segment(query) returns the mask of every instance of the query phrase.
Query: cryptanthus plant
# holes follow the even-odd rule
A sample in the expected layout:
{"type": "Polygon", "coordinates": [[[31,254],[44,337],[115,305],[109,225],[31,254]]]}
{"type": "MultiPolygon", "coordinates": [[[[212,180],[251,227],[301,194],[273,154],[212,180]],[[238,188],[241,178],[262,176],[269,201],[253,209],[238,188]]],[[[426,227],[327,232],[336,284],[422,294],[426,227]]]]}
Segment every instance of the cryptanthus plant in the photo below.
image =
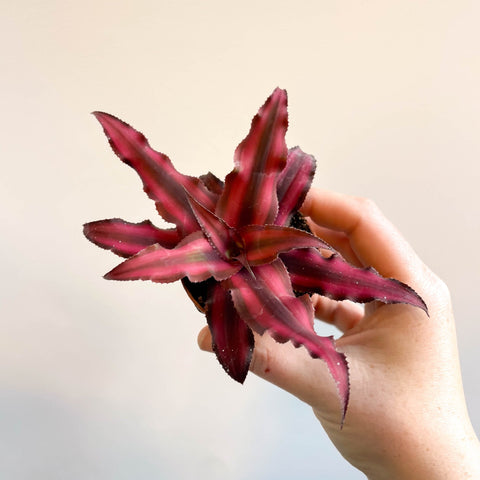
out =
{"type": "Polygon", "coordinates": [[[160,229],[147,220],[135,224],[117,218],[85,223],[84,233],[90,241],[127,259],[104,276],[116,280],[147,280],[164,283],[180,280],[197,307],[205,316],[212,335],[213,348],[221,365],[232,378],[242,383],[246,377],[254,348],[253,331],[261,335],[266,332],[279,342],[291,341],[296,347],[304,346],[312,357],[324,360],[337,386],[344,418],[349,399],[349,377],[347,361],[344,354],[336,350],[334,338],[316,335],[313,326],[314,312],[311,295],[320,294],[339,301],[347,299],[358,302],[408,303],[426,310],[423,300],[408,286],[394,279],[383,278],[372,268],[357,268],[348,263],[328,245],[310,232],[306,223],[298,212],[310,187],[315,171],[315,159],[298,147],[287,149],[285,138],[288,122],[286,91],[277,88],[254,117],[248,134],[235,150],[233,170],[222,181],[211,173],[198,177],[186,176],[176,170],[167,156],[152,149],[143,134],[112,115],[100,112],[93,113],[102,126],[112,148],[121,160],[136,170],[143,182],[144,190],[154,202],[161,217],[173,226],[167,229],[160,229]]]}

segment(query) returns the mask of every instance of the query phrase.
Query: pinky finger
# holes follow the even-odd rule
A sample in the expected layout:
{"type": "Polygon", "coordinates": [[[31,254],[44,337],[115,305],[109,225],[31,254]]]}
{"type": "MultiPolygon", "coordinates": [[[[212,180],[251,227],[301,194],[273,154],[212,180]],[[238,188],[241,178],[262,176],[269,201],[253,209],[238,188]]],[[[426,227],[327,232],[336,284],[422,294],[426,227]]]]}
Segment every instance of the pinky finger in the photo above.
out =
{"type": "Polygon", "coordinates": [[[364,309],[363,305],[356,304],[347,300],[341,301],[336,301],[320,295],[316,295],[312,297],[316,317],[322,321],[333,325],[344,333],[356,326],[361,321],[364,316],[364,309]]]}

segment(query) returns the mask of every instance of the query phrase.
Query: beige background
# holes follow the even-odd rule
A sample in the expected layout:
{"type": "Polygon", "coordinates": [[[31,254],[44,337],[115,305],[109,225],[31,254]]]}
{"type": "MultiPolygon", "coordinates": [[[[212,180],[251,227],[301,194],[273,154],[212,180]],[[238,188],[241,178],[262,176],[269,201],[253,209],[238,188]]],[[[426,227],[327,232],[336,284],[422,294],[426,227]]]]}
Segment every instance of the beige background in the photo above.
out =
{"type": "Polygon", "coordinates": [[[124,284],[104,281],[101,276],[118,262],[114,256],[93,246],[82,237],[81,226],[87,221],[118,216],[133,221],[156,217],[152,202],[143,194],[137,176],[113,156],[90,110],[101,109],[117,115],[146,133],[153,146],[170,155],[181,172],[198,175],[209,169],[221,177],[231,169],[233,149],[246,133],[252,116],[277,84],[289,91],[290,109],[289,146],[300,145],[318,158],[317,186],[373,198],[406,235],[423,258],[449,284],[454,299],[467,400],[476,431],[480,432],[480,393],[478,367],[480,256],[479,182],[480,114],[480,2],[463,0],[226,1],[72,0],[0,1],[0,150],[1,154],[0,199],[2,269],[0,295],[0,477],[12,479],[245,479],[250,478],[359,479],[363,476],[342,461],[307,408],[288,395],[250,376],[243,388],[228,379],[212,357],[196,350],[196,333],[205,321],[184,298],[180,285],[161,286],[142,282],[124,284]]]}

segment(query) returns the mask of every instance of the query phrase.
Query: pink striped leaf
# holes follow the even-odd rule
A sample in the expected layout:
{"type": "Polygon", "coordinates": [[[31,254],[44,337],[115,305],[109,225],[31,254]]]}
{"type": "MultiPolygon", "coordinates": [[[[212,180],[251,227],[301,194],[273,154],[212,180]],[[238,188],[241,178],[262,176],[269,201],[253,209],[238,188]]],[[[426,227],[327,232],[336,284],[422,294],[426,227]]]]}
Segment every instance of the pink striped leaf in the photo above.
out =
{"type": "Polygon", "coordinates": [[[332,337],[321,337],[316,334],[313,328],[313,306],[307,294],[302,297],[295,297],[289,282],[288,273],[281,261],[277,260],[270,264],[253,268],[255,279],[244,269],[223,283],[230,288],[235,307],[241,318],[257,333],[262,334],[266,331],[278,341],[283,342],[290,340],[296,347],[303,345],[313,358],[320,358],[324,360],[337,386],[344,416],[347,408],[349,395],[349,386],[348,365],[344,354],[337,351],[332,337]]]}
{"type": "Polygon", "coordinates": [[[273,225],[250,225],[239,229],[238,232],[242,238],[248,264],[252,266],[270,263],[277,258],[280,253],[289,251],[295,249],[312,247],[321,248],[330,248],[326,243],[314,235],[298,229],[273,225]]]}
{"type": "Polygon", "coordinates": [[[312,249],[305,250],[293,250],[280,256],[282,260],[288,269],[294,290],[320,294],[336,300],[348,299],[360,303],[369,302],[375,300],[385,303],[405,303],[421,308],[428,314],[426,305],[421,297],[409,286],[395,279],[381,277],[372,267],[364,268],[358,268],[349,264],[335,253],[326,259],[319,251],[312,249]]]}
{"type": "Polygon", "coordinates": [[[202,230],[214,249],[216,249],[219,256],[226,260],[234,259],[242,255],[244,250],[242,240],[236,230],[228,225],[227,223],[202,205],[193,198],[187,192],[187,196],[189,203],[202,230]]]}
{"type": "Polygon", "coordinates": [[[238,227],[253,224],[270,224],[274,222],[278,209],[277,192],[276,194],[278,174],[282,171],[286,164],[287,150],[284,137],[288,126],[287,101],[286,91],[277,88],[267,100],[252,121],[250,132],[237,148],[235,154],[235,168],[226,178],[223,192],[219,200],[215,213],[233,227],[238,227]]]}
{"type": "Polygon", "coordinates": [[[112,148],[122,161],[136,170],[143,182],[145,192],[155,201],[158,212],[165,220],[175,224],[183,236],[199,229],[196,220],[185,196],[184,189],[188,190],[190,194],[208,208],[213,210],[218,195],[211,192],[198,178],[182,175],[175,169],[167,156],[152,149],[144,135],[134,129],[129,125],[113,116],[102,112],[94,112],[95,116],[102,126],[112,148]]]}
{"type": "Polygon", "coordinates": [[[198,231],[186,237],[173,249],[166,249],[157,244],[146,248],[122,263],[105,275],[105,279],[120,280],[151,280],[155,282],[168,283],[186,277],[193,282],[201,282],[213,276],[216,280],[225,280],[240,270],[241,266],[238,262],[227,262],[221,259],[204,236],[202,232],[198,231]]]}
{"type": "Polygon", "coordinates": [[[292,249],[314,247],[330,248],[327,244],[314,235],[298,229],[273,225],[251,225],[235,229],[231,227],[213,213],[208,210],[192,198],[189,198],[190,204],[204,233],[221,257],[226,260],[237,259],[245,266],[258,265],[271,262],[276,259],[279,253],[286,252],[292,249]]]}
{"type": "Polygon", "coordinates": [[[254,338],[251,330],[238,314],[235,308],[229,291],[225,290],[218,282],[211,287],[206,305],[206,317],[212,336],[212,345],[217,358],[224,369],[232,378],[241,383],[243,383],[247,375],[254,348],[254,338]]]}
{"type": "Polygon", "coordinates": [[[298,146],[288,151],[287,162],[286,166],[279,175],[278,182],[277,191],[279,206],[277,217],[275,220],[275,225],[288,225],[292,214],[300,208],[311,185],[315,172],[316,166],[316,162],[314,157],[303,152],[298,146]]]}
{"type": "Polygon", "coordinates": [[[173,248],[180,240],[177,229],[160,229],[156,227],[148,220],[138,223],[131,223],[117,218],[91,222],[84,225],[84,234],[93,243],[102,248],[110,250],[116,254],[123,257],[129,257],[137,253],[150,245],[158,243],[165,248],[173,248]]]}

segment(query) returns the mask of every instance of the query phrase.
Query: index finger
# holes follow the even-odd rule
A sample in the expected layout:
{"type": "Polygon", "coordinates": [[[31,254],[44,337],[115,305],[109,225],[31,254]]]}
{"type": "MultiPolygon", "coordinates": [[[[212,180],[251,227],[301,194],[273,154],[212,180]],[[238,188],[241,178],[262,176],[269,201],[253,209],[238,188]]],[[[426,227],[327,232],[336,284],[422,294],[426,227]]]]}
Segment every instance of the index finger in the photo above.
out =
{"type": "Polygon", "coordinates": [[[364,266],[372,266],[383,276],[396,278],[402,281],[413,279],[421,266],[421,261],[408,243],[391,223],[384,216],[376,205],[372,201],[365,199],[328,191],[312,189],[307,196],[305,201],[301,208],[301,213],[320,226],[344,233],[349,239],[352,249],[364,266]]]}

